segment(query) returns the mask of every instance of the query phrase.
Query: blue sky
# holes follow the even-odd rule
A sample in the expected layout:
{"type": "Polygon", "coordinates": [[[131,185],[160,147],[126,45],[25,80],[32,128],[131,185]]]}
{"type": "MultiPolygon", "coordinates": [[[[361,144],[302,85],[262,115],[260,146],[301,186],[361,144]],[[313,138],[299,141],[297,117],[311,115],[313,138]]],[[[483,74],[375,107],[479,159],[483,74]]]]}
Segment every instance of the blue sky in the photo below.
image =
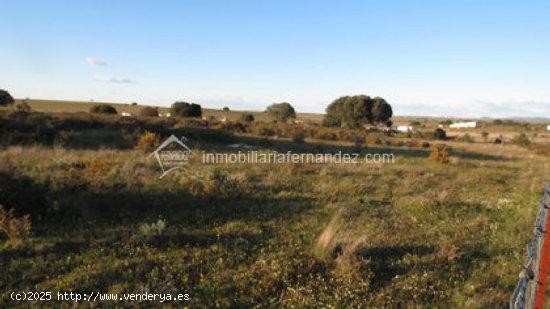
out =
{"type": "Polygon", "coordinates": [[[261,110],[273,102],[287,101],[303,112],[322,112],[328,103],[341,95],[366,94],[385,97],[398,115],[516,116],[550,116],[550,1],[224,1],[4,1],[0,2],[3,11],[0,29],[0,86],[18,97],[128,102],[167,106],[177,99],[195,102],[207,107],[261,110]]]}

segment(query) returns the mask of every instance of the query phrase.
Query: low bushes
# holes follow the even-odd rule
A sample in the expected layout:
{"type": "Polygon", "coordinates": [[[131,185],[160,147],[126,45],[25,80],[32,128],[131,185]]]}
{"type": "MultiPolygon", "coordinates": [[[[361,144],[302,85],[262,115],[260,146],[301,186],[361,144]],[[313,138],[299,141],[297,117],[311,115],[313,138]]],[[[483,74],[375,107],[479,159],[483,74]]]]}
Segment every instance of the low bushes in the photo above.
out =
{"type": "Polygon", "coordinates": [[[117,114],[117,110],[113,107],[111,105],[105,104],[99,104],[91,107],[90,112],[96,114],[117,114]]]}
{"type": "Polygon", "coordinates": [[[20,239],[29,237],[31,233],[31,223],[29,214],[18,217],[14,214],[13,209],[9,210],[5,210],[0,204],[0,238],[6,238],[12,240],[20,239]]]}
{"type": "Polygon", "coordinates": [[[160,137],[158,134],[151,132],[146,131],[140,136],[137,144],[134,148],[147,152],[153,151],[155,149],[160,145],[160,137]]]}
{"type": "Polygon", "coordinates": [[[146,107],[141,108],[139,112],[139,115],[143,117],[158,117],[159,115],[158,107],[144,106],[146,107]]]}
{"type": "Polygon", "coordinates": [[[443,163],[447,163],[449,162],[449,158],[451,151],[451,147],[445,144],[436,144],[431,146],[430,151],[429,159],[438,162],[443,163]]]}

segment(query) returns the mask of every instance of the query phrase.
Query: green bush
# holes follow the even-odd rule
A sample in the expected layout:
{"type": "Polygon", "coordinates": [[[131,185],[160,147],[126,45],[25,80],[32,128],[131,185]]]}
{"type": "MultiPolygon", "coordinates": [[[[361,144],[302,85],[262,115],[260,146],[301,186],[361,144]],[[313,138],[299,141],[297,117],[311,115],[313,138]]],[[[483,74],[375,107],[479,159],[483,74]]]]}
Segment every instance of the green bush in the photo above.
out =
{"type": "Polygon", "coordinates": [[[295,143],[304,143],[305,139],[305,134],[302,132],[298,132],[293,136],[292,141],[295,143]]]}
{"type": "Polygon", "coordinates": [[[144,106],[146,107],[141,108],[139,112],[139,115],[143,117],[158,117],[159,115],[158,107],[144,106]]]}
{"type": "Polygon", "coordinates": [[[0,90],[0,106],[5,106],[10,105],[14,103],[14,100],[10,93],[5,90],[1,89],[0,90]]]}
{"type": "Polygon", "coordinates": [[[241,121],[244,122],[249,123],[254,122],[255,119],[253,115],[252,114],[246,113],[247,114],[242,114],[241,117],[241,121]]]}
{"type": "Polygon", "coordinates": [[[518,135],[511,140],[512,143],[523,147],[527,147],[531,145],[531,141],[530,140],[525,133],[522,133],[518,135]]]}
{"type": "Polygon", "coordinates": [[[117,110],[113,107],[111,105],[105,104],[99,104],[91,107],[90,112],[96,114],[117,114],[117,110]]]}
{"type": "Polygon", "coordinates": [[[138,231],[134,235],[134,241],[138,243],[152,243],[157,241],[164,235],[167,225],[165,221],[160,218],[157,222],[149,224],[144,223],[139,226],[138,231]]]}
{"type": "Polygon", "coordinates": [[[445,140],[446,138],[446,131],[440,128],[437,128],[434,133],[435,138],[439,140],[445,140]]]}
{"type": "Polygon", "coordinates": [[[281,102],[283,103],[276,103],[269,106],[268,107],[266,111],[274,120],[285,122],[289,119],[293,119],[296,118],[296,114],[294,109],[290,104],[286,102],[281,102]]]}
{"type": "Polygon", "coordinates": [[[457,141],[470,143],[474,143],[475,141],[473,137],[467,133],[466,134],[461,136],[457,138],[457,141]]]}
{"type": "Polygon", "coordinates": [[[202,109],[200,105],[199,104],[183,102],[182,101],[178,101],[178,102],[173,103],[171,107],[171,112],[174,116],[185,117],[201,117],[202,115],[202,109]]]}
{"type": "Polygon", "coordinates": [[[332,126],[352,128],[356,128],[368,123],[372,124],[381,123],[391,124],[389,122],[393,114],[391,106],[384,99],[379,97],[371,98],[370,96],[362,95],[357,95],[355,96],[347,96],[341,97],[333,101],[326,109],[326,115],[323,121],[324,126],[332,126]]]}

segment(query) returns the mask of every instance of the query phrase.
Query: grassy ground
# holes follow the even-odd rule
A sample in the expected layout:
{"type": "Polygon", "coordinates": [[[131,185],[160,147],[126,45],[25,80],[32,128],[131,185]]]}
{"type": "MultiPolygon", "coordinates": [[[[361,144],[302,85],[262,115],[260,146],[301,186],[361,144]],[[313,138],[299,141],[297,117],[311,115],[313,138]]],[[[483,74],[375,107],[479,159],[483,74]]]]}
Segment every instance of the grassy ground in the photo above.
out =
{"type": "Polygon", "coordinates": [[[10,291],[33,290],[44,291],[190,293],[189,307],[381,307],[410,305],[452,307],[503,307],[509,299],[524,259],[526,245],[530,239],[541,193],[550,171],[549,158],[516,146],[473,143],[450,143],[456,148],[448,165],[428,160],[427,150],[419,148],[370,146],[358,148],[345,143],[310,140],[299,144],[283,140],[272,140],[260,150],[285,149],[297,152],[332,151],[392,152],[396,154],[396,163],[376,164],[355,164],[205,165],[200,162],[200,150],[228,151],[222,144],[197,142],[193,146],[194,154],[188,169],[159,179],[159,167],[145,152],[129,148],[91,149],[84,147],[8,146],[0,151],[3,193],[9,192],[24,204],[42,205],[49,210],[33,217],[32,237],[21,240],[0,239],[0,297],[6,306],[27,304],[6,301],[10,291]],[[166,225],[156,233],[154,224],[160,220],[166,225]]]}

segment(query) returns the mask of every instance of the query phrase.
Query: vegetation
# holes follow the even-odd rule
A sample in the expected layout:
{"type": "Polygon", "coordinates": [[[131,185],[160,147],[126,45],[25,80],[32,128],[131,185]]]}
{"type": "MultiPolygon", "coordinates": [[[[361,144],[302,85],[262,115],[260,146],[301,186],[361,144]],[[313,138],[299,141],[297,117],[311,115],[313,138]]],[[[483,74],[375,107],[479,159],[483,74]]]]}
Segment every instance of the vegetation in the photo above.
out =
{"type": "Polygon", "coordinates": [[[439,140],[445,140],[446,138],[446,131],[440,128],[437,128],[434,133],[435,138],[439,140]]]}
{"type": "Polygon", "coordinates": [[[178,102],[173,103],[171,107],[171,111],[172,115],[180,117],[201,117],[202,115],[202,109],[200,105],[198,104],[178,101],[178,102]]]}
{"type": "Polygon", "coordinates": [[[0,106],[5,106],[13,104],[15,102],[13,98],[8,91],[1,89],[0,90],[0,106]]]}
{"type": "MultiPolygon", "coordinates": [[[[381,132],[303,124],[228,121],[224,124],[191,118],[124,118],[84,113],[65,114],[0,112],[0,180],[0,204],[4,205],[0,235],[0,296],[7,308],[18,305],[8,299],[11,290],[126,292],[135,291],[190,293],[189,307],[481,307],[506,307],[524,259],[524,249],[530,238],[542,188],[547,179],[550,156],[532,147],[549,144],[542,133],[527,147],[473,143],[457,143],[451,135],[444,144],[433,140],[437,120],[410,136],[381,132]],[[394,164],[277,164],[201,164],[201,151],[224,152],[234,143],[250,145],[261,152],[328,153],[347,152],[396,154],[394,164]],[[169,134],[184,135],[193,151],[186,169],[159,179],[160,169],[155,159],[147,156],[169,134]]],[[[108,307],[113,303],[99,302],[95,306],[108,307]]]]}
{"type": "Polygon", "coordinates": [[[90,112],[96,114],[117,114],[117,110],[113,107],[111,105],[103,104],[99,104],[91,107],[90,112]]]}
{"type": "Polygon", "coordinates": [[[23,100],[15,105],[15,111],[20,112],[29,112],[31,111],[31,107],[30,106],[27,102],[27,100],[23,100]]]}
{"type": "Polygon", "coordinates": [[[430,154],[429,159],[437,162],[444,163],[449,163],[449,159],[451,151],[451,147],[445,144],[435,144],[430,147],[430,154]]]}
{"type": "Polygon", "coordinates": [[[268,107],[266,111],[268,115],[277,121],[286,122],[287,120],[296,118],[296,113],[294,109],[289,103],[285,102],[281,103],[276,103],[269,106],[268,107]]]}
{"type": "Polygon", "coordinates": [[[366,124],[388,123],[393,114],[391,106],[383,99],[379,97],[372,98],[365,95],[357,95],[355,96],[349,96],[341,97],[332,102],[326,109],[326,114],[324,124],[328,126],[334,126],[352,128],[360,127],[366,124]]]}
{"type": "Polygon", "coordinates": [[[13,104],[15,101],[9,92],[5,90],[1,89],[0,90],[0,107],[3,106],[5,106],[13,104]]]}
{"type": "Polygon", "coordinates": [[[159,116],[159,112],[157,107],[146,106],[142,108],[141,107],[139,114],[140,116],[145,117],[157,117],[159,116]]]}
{"type": "Polygon", "coordinates": [[[246,113],[241,115],[241,121],[245,123],[251,123],[255,121],[255,119],[253,115],[249,113],[246,113]]]}

